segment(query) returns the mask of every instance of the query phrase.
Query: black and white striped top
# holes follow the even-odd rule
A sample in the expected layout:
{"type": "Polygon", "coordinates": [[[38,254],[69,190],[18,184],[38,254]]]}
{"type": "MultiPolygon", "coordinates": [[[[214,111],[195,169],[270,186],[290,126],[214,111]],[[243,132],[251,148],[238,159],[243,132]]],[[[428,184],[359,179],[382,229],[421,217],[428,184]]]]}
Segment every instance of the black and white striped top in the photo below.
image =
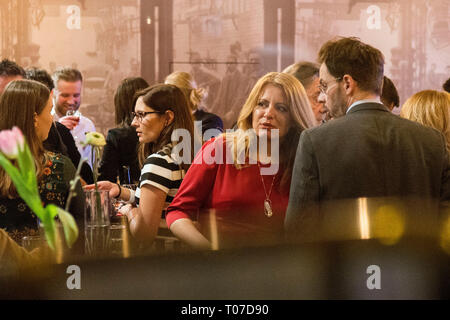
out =
{"type": "Polygon", "coordinates": [[[164,210],[169,206],[177,192],[185,175],[185,171],[179,165],[175,163],[171,156],[172,145],[170,144],[156,153],[152,154],[147,158],[141,171],[140,182],[135,194],[136,203],[139,207],[140,192],[141,193],[140,189],[145,185],[151,185],[167,193],[166,202],[165,200],[164,210]]]}

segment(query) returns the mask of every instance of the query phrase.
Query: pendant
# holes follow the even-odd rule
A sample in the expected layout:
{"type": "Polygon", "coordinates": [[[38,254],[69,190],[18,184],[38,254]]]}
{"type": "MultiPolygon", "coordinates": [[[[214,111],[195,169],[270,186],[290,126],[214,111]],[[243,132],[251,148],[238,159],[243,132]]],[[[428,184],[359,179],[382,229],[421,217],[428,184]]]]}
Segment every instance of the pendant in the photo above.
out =
{"type": "Polygon", "coordinates": [[[271,205],[271,201],[268,199],[267,198],[264,202],[264,210],[265,214],[268,218],[272,217],[273,213],[273,211],[271,205]]]}

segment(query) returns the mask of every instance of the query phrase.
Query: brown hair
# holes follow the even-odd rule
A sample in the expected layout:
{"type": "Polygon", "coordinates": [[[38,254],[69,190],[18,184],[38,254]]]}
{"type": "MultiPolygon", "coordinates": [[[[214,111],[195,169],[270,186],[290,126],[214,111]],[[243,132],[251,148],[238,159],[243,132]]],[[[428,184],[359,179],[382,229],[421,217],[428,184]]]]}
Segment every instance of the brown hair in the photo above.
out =
{"type": "Polygon", "coordinates": [[[341,38],[343,37],[326,42],[321,48],[318,55],[320,63],[325,63],[330,74],[336,78],[342,79],[344,75],[350,75],[358,84],[358,86],[361,90],[373,92],[380,96],[381,93],[383,80],[384,66],[384,56],[379,50],[369,45],[362,42],[356,37],[341,38]]]}
{"type": "Polygon", "coordinates": [[[133,103],[134,101],[134,95],[139,91],[148,87],[148,83],[141,77],[134,77],[132,78],[127,78],[122,81],[117,88],[114,98],[115,112],[115,122],[117,126],[122,127],[126,127],[130,126],[133,119],[132,114],[134,107],[133,103]]]}
{"type": "Polygon", "coordinates": [[[83,78],[81,72],[76,69],[71,68],[67,67],[62,67],[64,68],[59,68],[53,73],[52,78],[54,83],[54,87],[57,88],[58,81],[63,80],[63,81],[72,82],[83,81],[83,78]]]}
{"type": "Polygon", "coordinates": [[[183,163],[182,167],[187,170],[194,157],[194,120],[190,110],[187,105],[186,99],[182,91],[177,87],[173,85],[161,84],[157,84],[138,92],[135,96],[134,106],[137,100],[141,97],[143,102],[149,107],[159,112],[164,113],[168,110],[171,110],[174,114],[174,121],[162,130],[157,141],[150,143],[140,143],[138,152],[140,165],[143,166],[146,158],[151,154],[159,151],[166,145],[172,142],[171,137],[174,130],[179,129],[184,129],[188,131],[190,135],[191,150],[190,163],[183,163]]]}
{"type": "Polygon", "coordinates": [[[385,106],[389,108],[393,103],[394,107],[399,107],[400,102],[398,92],[393,82],[388,77],[384,76],[383,79],[383,84],[382,93],[380,97],[381,101],[385,106]]]}
{"type": "Polygon", "coordinates": [[[444,91],[426,90],[417,93],[412,96],[403,104],[400,115],[404,118],[414,121],[426,126],[434,128],[443,133],[446,140],[446,146],[448,151],[450,151],[450,94],[444,91]]]}
{"type": "MultiPolygon", "coordinates": [[[[34,124],[35,114],[41,114],[47,104],[50,96],[50,92],[46,86],[36,81],[30,80],[16,80],[9,83],[0,97],[0,130],[9,130],[16,126],[21,130],[30,148],[31,153],[34,157],[38,175],[40,178],[45,162],[44,149],[42,143],[38,137],[36,131],[34,124]]],[[[17,197],[17,193],[9,176],[3,168],[0,168],[0,195],[10,197],[17,197]]]]}
{"type": "MultiPolygon", "coordinates": [[[[271,72],[260,78],[253,88],[240,113],[237,123],[238,129],[242,129],[242,132],[252,128],[253,112],[257,105],[263,93],[266,86],[270,84],[280,88],[286,98],[290,116],[292,120],[292,126],[280,144],[280,165],[284,168],[284,172],[280,182],[280,190],[287,190],[289,186],[295,158],[296,150],[301,132],[306,129],[314,126],[317,124],[305,90],[299,81],[292,75],[285,73],[271,72]]],[[[239,136],[237,146],[245,146],[245,143],[239,143],[239,136]]],[[[238,154],[242,151],[238,150],[238,154]]],[[[237,133],[230,133],[232,135],[237,133]]]]}

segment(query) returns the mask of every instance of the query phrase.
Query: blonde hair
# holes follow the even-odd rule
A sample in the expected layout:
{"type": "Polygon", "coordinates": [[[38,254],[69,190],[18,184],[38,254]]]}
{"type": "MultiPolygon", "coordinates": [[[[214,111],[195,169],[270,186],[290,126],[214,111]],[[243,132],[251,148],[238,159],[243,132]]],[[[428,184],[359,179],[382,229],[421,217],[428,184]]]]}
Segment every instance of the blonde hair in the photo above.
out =
{"type": "Polygon", "coordinates": [[[310,105],[308,97],[304,88],[300,81],[293,76],[285,73],[271,72],[260,78],[254,86],[239,115],[237,123],[238,131],[223,134],[226,141],[236,141],[234,145],[236,148],[232,153],[235,167],[239,169],[244,166],[238,164],[238,156],[244,154],[249,157],[249,144],[250,146],[249,136],[245,132],[252,128],[253,112],[257,105],[267,85],[273,85],[281,89],[286,99],[287,104],[292,125],[285,137],[280,142],[280,165],[285,169],[280,184],[282,189],[286,189],[289,184],[295,158],[296,148],[301,132],[308,128],[314,127],[317,123],[310,105]]]}
{"type": "Polygon", "coordinates": [[[434,128],[443,133],[446,140],[447,151],[450,151],[450,94],[442,91],[426,90],[417,93],[412,96],[403,104],[400,115],[402,117],[419,123],[426,126],[434,128]]]}
{"type": "Polygon", "coordinates": [[[199,108],[206,94],[205,90],[202,88],[198,88],[196,83],[191,74],[186,72],[176,71],[166,77],[165,84],[169,84],[174,85],[181,89],[187,100],[190,108],[193,111],[199,108]]]}

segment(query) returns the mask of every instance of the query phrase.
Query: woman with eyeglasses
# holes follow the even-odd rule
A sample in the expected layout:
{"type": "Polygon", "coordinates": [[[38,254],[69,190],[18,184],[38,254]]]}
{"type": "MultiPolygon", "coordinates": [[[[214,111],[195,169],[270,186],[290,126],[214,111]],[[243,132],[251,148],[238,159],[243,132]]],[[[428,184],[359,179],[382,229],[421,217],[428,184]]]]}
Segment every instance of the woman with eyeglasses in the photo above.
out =
{"type": "MultiPolygon", "coordinates": [[[[172,201],[193,158],[194,146],[193,140],[194,136],[194,129],[193,118],[184,95],[180,89],[173,85],[157,84],[138,92],[135,98],[135,108],[132,124],[136,129],[140,144],[138,153],[139,161],[142,167],[139,184],[136,191],[122,187],[117,184],[102,180],[98,184],[100,190],[109,190],[110,196],[127,202],[130,204],[121,208],[121,213],[127,216],[131,233],[138,242],[150,245],[156,236],[160,225],[164,227],[165,222],[162,218],[166,209],[172,201]],[[184,145],[190,145],[189,154],[180,154],[184,160],[180,163],[175,159],[173,154],[177,152],[174,148],[178,145],[178,141],[172,141],[172,132],[185,132],[190,141],[182,141],[184,145]]],[[[95,185],[85,186],[85,189],[93,189],[95,185]]]]}
{"type": "Polygon", "coordinates": [[[137,92],[148,87],[148,83],[141,77],[125,78],[117,88],[114,98],[115,112],[115,122],[117,127],[110,130],[108,132],[99,169],[99,180],[104,180],[116,182],[118,177],[121,184],[133,184],[138,182],[140,174],[140,168],[137,155],[138,139],[136,132],[136,128],[131,125],[133,118],[132,112],[134,108],[134,97],[137,92]]]}

